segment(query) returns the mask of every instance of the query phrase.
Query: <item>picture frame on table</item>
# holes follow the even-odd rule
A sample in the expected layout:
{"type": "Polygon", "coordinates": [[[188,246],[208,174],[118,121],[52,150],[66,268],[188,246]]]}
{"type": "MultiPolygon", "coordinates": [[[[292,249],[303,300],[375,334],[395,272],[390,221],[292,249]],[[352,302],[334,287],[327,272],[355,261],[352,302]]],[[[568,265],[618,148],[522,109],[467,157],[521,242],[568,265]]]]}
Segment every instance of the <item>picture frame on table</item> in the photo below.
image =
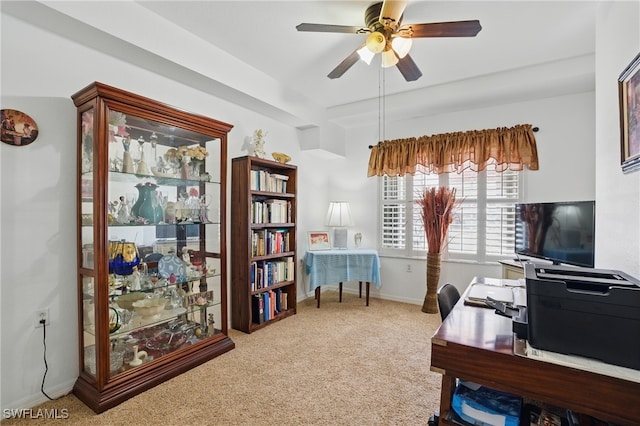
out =
{"type": "Polygon", "coordinates": [[[618,77],[619,106],[620,118],[620,130],[621,166],[624,173],[640,170],[640,52],[618,77]]]}
{"type": "Polygon", "coordinates": [[[308,231],[308,243],[310,251],[321,250],[327,250],[331,249],[331,242],[329,232],[325,231],[308,231]]]}

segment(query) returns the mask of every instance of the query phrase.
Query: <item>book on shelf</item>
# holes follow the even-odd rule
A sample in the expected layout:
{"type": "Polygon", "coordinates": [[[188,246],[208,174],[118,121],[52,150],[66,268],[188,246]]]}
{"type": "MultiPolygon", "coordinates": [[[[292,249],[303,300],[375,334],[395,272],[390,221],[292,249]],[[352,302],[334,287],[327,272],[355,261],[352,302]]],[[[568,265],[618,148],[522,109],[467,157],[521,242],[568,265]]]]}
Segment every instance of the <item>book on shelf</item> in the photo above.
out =
{"type": "Polygon", "coordinates": [[[282,312],[282,290],[283,289],[279,288],[274,291],[275,295],[275,309],[278,313],[282,312]]]}
{"type": "Polygon", "coordinates": [[[287,184],[289,177],[285,175],[275,173],[271,173],[264,170],[251,170],[250,175],[250,186],[251,190],[269,192],[273,192],[286,193],[287,189],[287,184]]]}
{"type": "Polygon", "coordinates": [[[277,313],[275,303],[275,292],[270,290],[268,292],[270,300],[270,318],[273,319],[277,313]]]}
{"type": "Polygon", "coordinates": [[[252,262],[250,274],[251,282],[251,287],[254,291],[262,288],[269,287],[282,282],[289,281],[293,281],[295,274],[295,266],[293,258],[290,256],[285,259],[270,261],[262,261],[252,262]]]}
{"type": "Polygon", "coordinates": [[[264,302],[261,296],[257,294],[252,296],[252,322],[257,324],[261,324],[265,321],[264,314],[264,302]]]}
{"type": "Polygon", "coordinates": [[[260,296],[263,300],[264,320],[267,321],[271,320],[270,301],[270,297],[269,292],[264,292],[260,294],[260,296]]]}
{"type": "Polygon", "coordinates": [[[290,251],[290,235],[288,230],[269,230],[264,229],[260,230],[255,230],[251,232],[251,256],[261,256],[282,253],[290,251]]]}
{"type": "Polygon", "coordinates": [[[287,223],[291,221],[291,202],[286,200],[272,199],[264,201],[253,201],[252,204],[251,215],[252,223],[256,224],[271,223],[287,223]]]}

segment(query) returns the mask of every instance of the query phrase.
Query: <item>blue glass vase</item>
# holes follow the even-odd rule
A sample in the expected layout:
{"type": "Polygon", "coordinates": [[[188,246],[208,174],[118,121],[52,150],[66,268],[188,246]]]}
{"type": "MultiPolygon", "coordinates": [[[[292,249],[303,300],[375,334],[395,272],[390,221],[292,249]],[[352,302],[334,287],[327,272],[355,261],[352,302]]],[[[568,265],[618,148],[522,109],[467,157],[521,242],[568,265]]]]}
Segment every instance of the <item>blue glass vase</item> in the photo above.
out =
{"type": "Polygon", "coordinates": [[[131,275],[133,272],[133,268],[138,266],[141,262],[135,243],[122,241],[109,241],[109,273],[120,275],[131,275]]]}

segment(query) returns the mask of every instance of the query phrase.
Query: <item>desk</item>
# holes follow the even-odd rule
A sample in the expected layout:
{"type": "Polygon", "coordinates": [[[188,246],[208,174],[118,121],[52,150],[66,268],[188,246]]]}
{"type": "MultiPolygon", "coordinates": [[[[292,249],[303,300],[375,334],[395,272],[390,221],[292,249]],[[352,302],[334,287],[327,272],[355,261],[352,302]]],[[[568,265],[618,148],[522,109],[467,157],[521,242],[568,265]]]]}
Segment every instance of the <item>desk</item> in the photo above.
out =
{"type": "Polygon", "coordinates": [[[369,306],[369,288],[371,281],[375,284],[376,288],[380,288],[381,284],[379,271],[380,267],[379,257],[377,251],[372,249],[358,249],[354,250],[342,249],[308,251],[305,255],[304,260],[306,267],[306,271],[309,276],[309,290],[314,290],[318,308],[320,304],[320,286],[326,284],[339,283],[340,303],[342,299],[342,283],[348,281],[360,281],[360,297],[362,297],[362,282],[366,282],[366,305],[369,306]]]}
{"type": "Polygon", "coordinates": [[[524,278],[524,272],[523,268],[522,263],[516,260],[502,260],[498,261],[502,267],[502,279],[515,279],[524,278]]]}
{"type": "Polygon", "coordinates": [[[455,389],[456,378],[467,380],[536,400],[567,408],[603,420],[626,425],[640,425],[640,405],[637,400],[640,393],[640,383],[616,378],[515,355],[513,349],[514,338],[510,319],[495,314],[494,310],[464,305],[466,291],[432,338],[431,370],[442,374],[440,413],[441,424],[450,424],[446,419],[451,409],[451,398],[455,389]]]}

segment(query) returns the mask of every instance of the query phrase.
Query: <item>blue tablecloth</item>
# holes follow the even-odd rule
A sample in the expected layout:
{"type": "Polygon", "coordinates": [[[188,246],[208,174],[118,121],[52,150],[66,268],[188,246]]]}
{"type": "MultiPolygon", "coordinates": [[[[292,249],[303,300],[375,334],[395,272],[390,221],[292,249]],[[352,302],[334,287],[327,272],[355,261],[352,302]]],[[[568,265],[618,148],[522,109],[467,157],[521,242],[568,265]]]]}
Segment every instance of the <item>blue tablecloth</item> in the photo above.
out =
{"type": "Polygon", "coordinates": [[[377,251],[372,249],[361,249],[351,250],[336,249],[328,250],[308,251],[305,255],[304,260],[306,267],[306,272],[310,276],[309,283],[309,289],[313,290],[322,285],[342,282],[355,281],[371,282],[375,284],[376,288],[380,288],[381,284],[380,277],[380,266],[379,257],[377,251]]]}

